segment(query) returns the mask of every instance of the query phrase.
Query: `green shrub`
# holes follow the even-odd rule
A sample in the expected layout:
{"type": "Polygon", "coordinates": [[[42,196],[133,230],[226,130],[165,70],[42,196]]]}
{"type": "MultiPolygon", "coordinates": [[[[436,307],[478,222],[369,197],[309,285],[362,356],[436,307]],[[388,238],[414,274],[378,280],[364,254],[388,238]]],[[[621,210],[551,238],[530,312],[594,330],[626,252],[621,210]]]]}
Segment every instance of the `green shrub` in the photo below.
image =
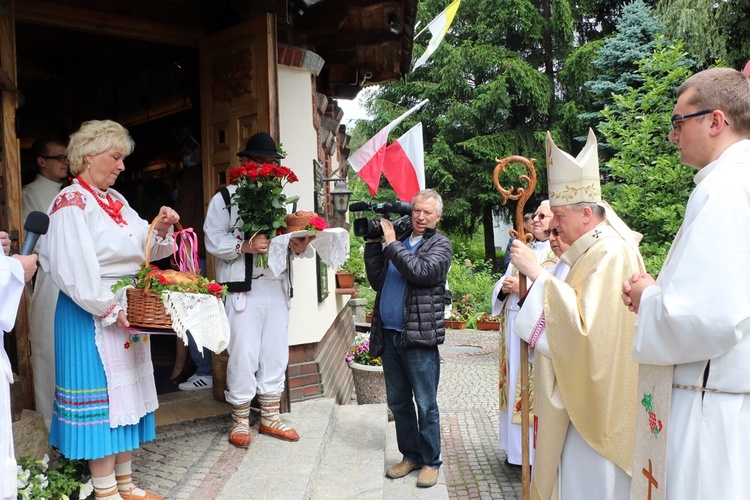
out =
{"type": "Polygon", "coordinates": [[[473,262],[460,251],[454,255],[448,278],[448,283],[453,295],[453,309],[467,320],[467,327],[475,327],[477,318],[483,315],[490,315],[492,304],[492,292],[494,285],[500,276],[492,273],[490,265],[484,261],[473,262]]]}

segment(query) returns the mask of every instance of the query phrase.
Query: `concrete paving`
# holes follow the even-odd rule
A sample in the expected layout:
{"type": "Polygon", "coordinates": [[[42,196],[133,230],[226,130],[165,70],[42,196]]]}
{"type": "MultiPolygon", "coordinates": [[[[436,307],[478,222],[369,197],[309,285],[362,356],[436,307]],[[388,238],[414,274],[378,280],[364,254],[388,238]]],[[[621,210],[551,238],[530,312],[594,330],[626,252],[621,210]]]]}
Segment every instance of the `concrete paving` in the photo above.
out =
{"type": "Polygon", "coordinates": [[[170,499],[429,499],[521,499],[520,470],[504,465],[505,453],[498,451],[497,333],[472,330],[450,330],[440,351],[443,359],[438,397],[441,415],[443,465],[436,487],[425,489],[415,487],[418,471],[398,480],[384,478],[384,470],[401,460],[396,444],[394,423],[388,421],[384,405],[335,405],[332,399],[325,398],[293,404],[292,413],[284,416],[285,421],[297,429],[302,437],[298,443],[286,443],[257,433],[257,424],[251,431],[253,442],[248,450],[237,449],[228,442],[227,433],[231,420],[226,403],[211,402],[209,391],[166,395],[157,414],[157,439],[134,452],[134,477],[139,484],[170,499]],[[198,409],[200,418],[188,419],[173,417],[186,412],[179,405],[198,409]]]}

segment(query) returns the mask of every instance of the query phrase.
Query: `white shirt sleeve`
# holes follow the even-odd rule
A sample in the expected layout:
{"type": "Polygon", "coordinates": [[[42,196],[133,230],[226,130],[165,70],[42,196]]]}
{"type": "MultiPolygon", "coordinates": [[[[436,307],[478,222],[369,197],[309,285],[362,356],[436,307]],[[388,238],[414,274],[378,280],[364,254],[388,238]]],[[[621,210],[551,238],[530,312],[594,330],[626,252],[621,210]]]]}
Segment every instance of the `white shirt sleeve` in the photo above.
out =
{"type": "Polygon", "coordinates": [[[22,264],[16,259],[4,255],[0,255],[0,329],[4,332],[10,331],[14,326],[19,304],[23,293],[24,285],[24,272],[22,264]]]}

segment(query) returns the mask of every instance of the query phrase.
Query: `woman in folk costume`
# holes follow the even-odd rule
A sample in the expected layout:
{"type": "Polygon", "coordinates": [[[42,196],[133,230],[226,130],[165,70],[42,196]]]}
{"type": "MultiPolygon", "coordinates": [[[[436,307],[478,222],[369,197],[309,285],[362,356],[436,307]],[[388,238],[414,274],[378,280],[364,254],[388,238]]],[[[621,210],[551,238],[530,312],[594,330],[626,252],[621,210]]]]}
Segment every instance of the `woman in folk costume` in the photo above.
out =
{"type": "MultiPolygon", "coordinates": [[[[513,325],[519,310],[519,289],[518,270],[510,264],[504,276],[497,282],[493,291],[493,306],[492,313],[501,319],[499,359],[500,368],[499,379],[500,410],[499,421],[500,449],[507,452],[506,464],[520,466],[522,461],[520,397],[520,339],[513,333],[513,325]]],[[[544,200],[532,217],[532,233],[535,239],[531,246],[540,263],[554,258],[548,239],[547,231],[552,215],[548,201],[544,200]]],[[[533,385],[533,366],[530,361],[530,384],[533,385]]],[[[531,453],[530,458],[533,462],[533,446],[530,446],[531,453]]],[[[530,445],[534,437],[530,436],[530,445]]]]}
{"type": "Polygon", "coordinates": [[[130,326],[118,296],[111,291],[111,285],[124,276],[134,275],[145,258],[145,246],[149,244],[154,260],[164,258],[172,253],[172,225],[179,220],[178,214],[168,207],[162,207],[152,240],[147,242],[149,223],[139,217],[121,194],[110,188],[124,169],[124,159],[134,150],[134,143],[125,128],[113,121],[87,121],[71,136],[68,151],[71,174],[75,176],[73,184],[61,191],[51,206],[49,231],[41,240],[40,264],[60,289],[55,320],[56,389],[49,443],[70,459],[88,459],[96,498],[113,499],[162,499],[136,487],[131,480],[131,451],[156,436],[154,412],[158,406],[148,335],[136,335],[123,330],[130,326]]]}
{"type": "MultiPolygon", "coordinates": [[[[25,282],[29,281],[36,271],[37,255],[31,255],[7,257],[10,252],[10,238],[6,232],[0,231],[0,243],[2,247],[0,254],[0,332],[10,331],[14,326],[19,303],[24,289],[25,282]]],[[[1,377],[6,379],[0,382],[0,404],[3,408],[0,412],[0,456],[3,464],[0,470],[0,499],[15,499],[17,494],[17,472],[12,431],[10,389],[9,385],[14,380],[10,362],[4,349],[1,349],[0,354],[1,377]]]]}

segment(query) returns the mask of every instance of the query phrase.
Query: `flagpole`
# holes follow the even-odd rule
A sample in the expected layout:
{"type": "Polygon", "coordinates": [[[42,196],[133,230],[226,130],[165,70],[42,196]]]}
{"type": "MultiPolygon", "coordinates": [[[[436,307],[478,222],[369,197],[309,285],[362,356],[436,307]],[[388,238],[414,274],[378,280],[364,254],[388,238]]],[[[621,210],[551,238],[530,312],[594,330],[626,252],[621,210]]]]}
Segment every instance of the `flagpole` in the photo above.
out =
{"type": "MultiPolygon", "coordinates": [[[[537,178],[534,166],[535,160],[519,156],[511,156],[500,160],[496,158],[496,164],[493,174],[493,184],[503,198],[502,205],[506,204],[509,199],[517,201],[516,211],[515,230],[511,230],[511,235],[526,243],[531,241],[533,235],[525,233],[523,223],[524,209],[526,202],[533,192],[536,186],[537,178]],[[519,175],[518,180],[527,183],[526,188],[520,187],[507,190],[502,187],[499,182],[499,175],[501,171],[505,171],[509,163],[522,163],[526,167],[530,175],[519,175]]],[[[520,360],[521,412],[522,478],[522,496],[524,500],[530,500],[530,475],[531,471],[529,439],[530,417],[529,351],[529,344],[520,338],[520,360]]],[[[519,297],[523,298],[526,293],[526,277],[519,271],[519,297]]]]}

